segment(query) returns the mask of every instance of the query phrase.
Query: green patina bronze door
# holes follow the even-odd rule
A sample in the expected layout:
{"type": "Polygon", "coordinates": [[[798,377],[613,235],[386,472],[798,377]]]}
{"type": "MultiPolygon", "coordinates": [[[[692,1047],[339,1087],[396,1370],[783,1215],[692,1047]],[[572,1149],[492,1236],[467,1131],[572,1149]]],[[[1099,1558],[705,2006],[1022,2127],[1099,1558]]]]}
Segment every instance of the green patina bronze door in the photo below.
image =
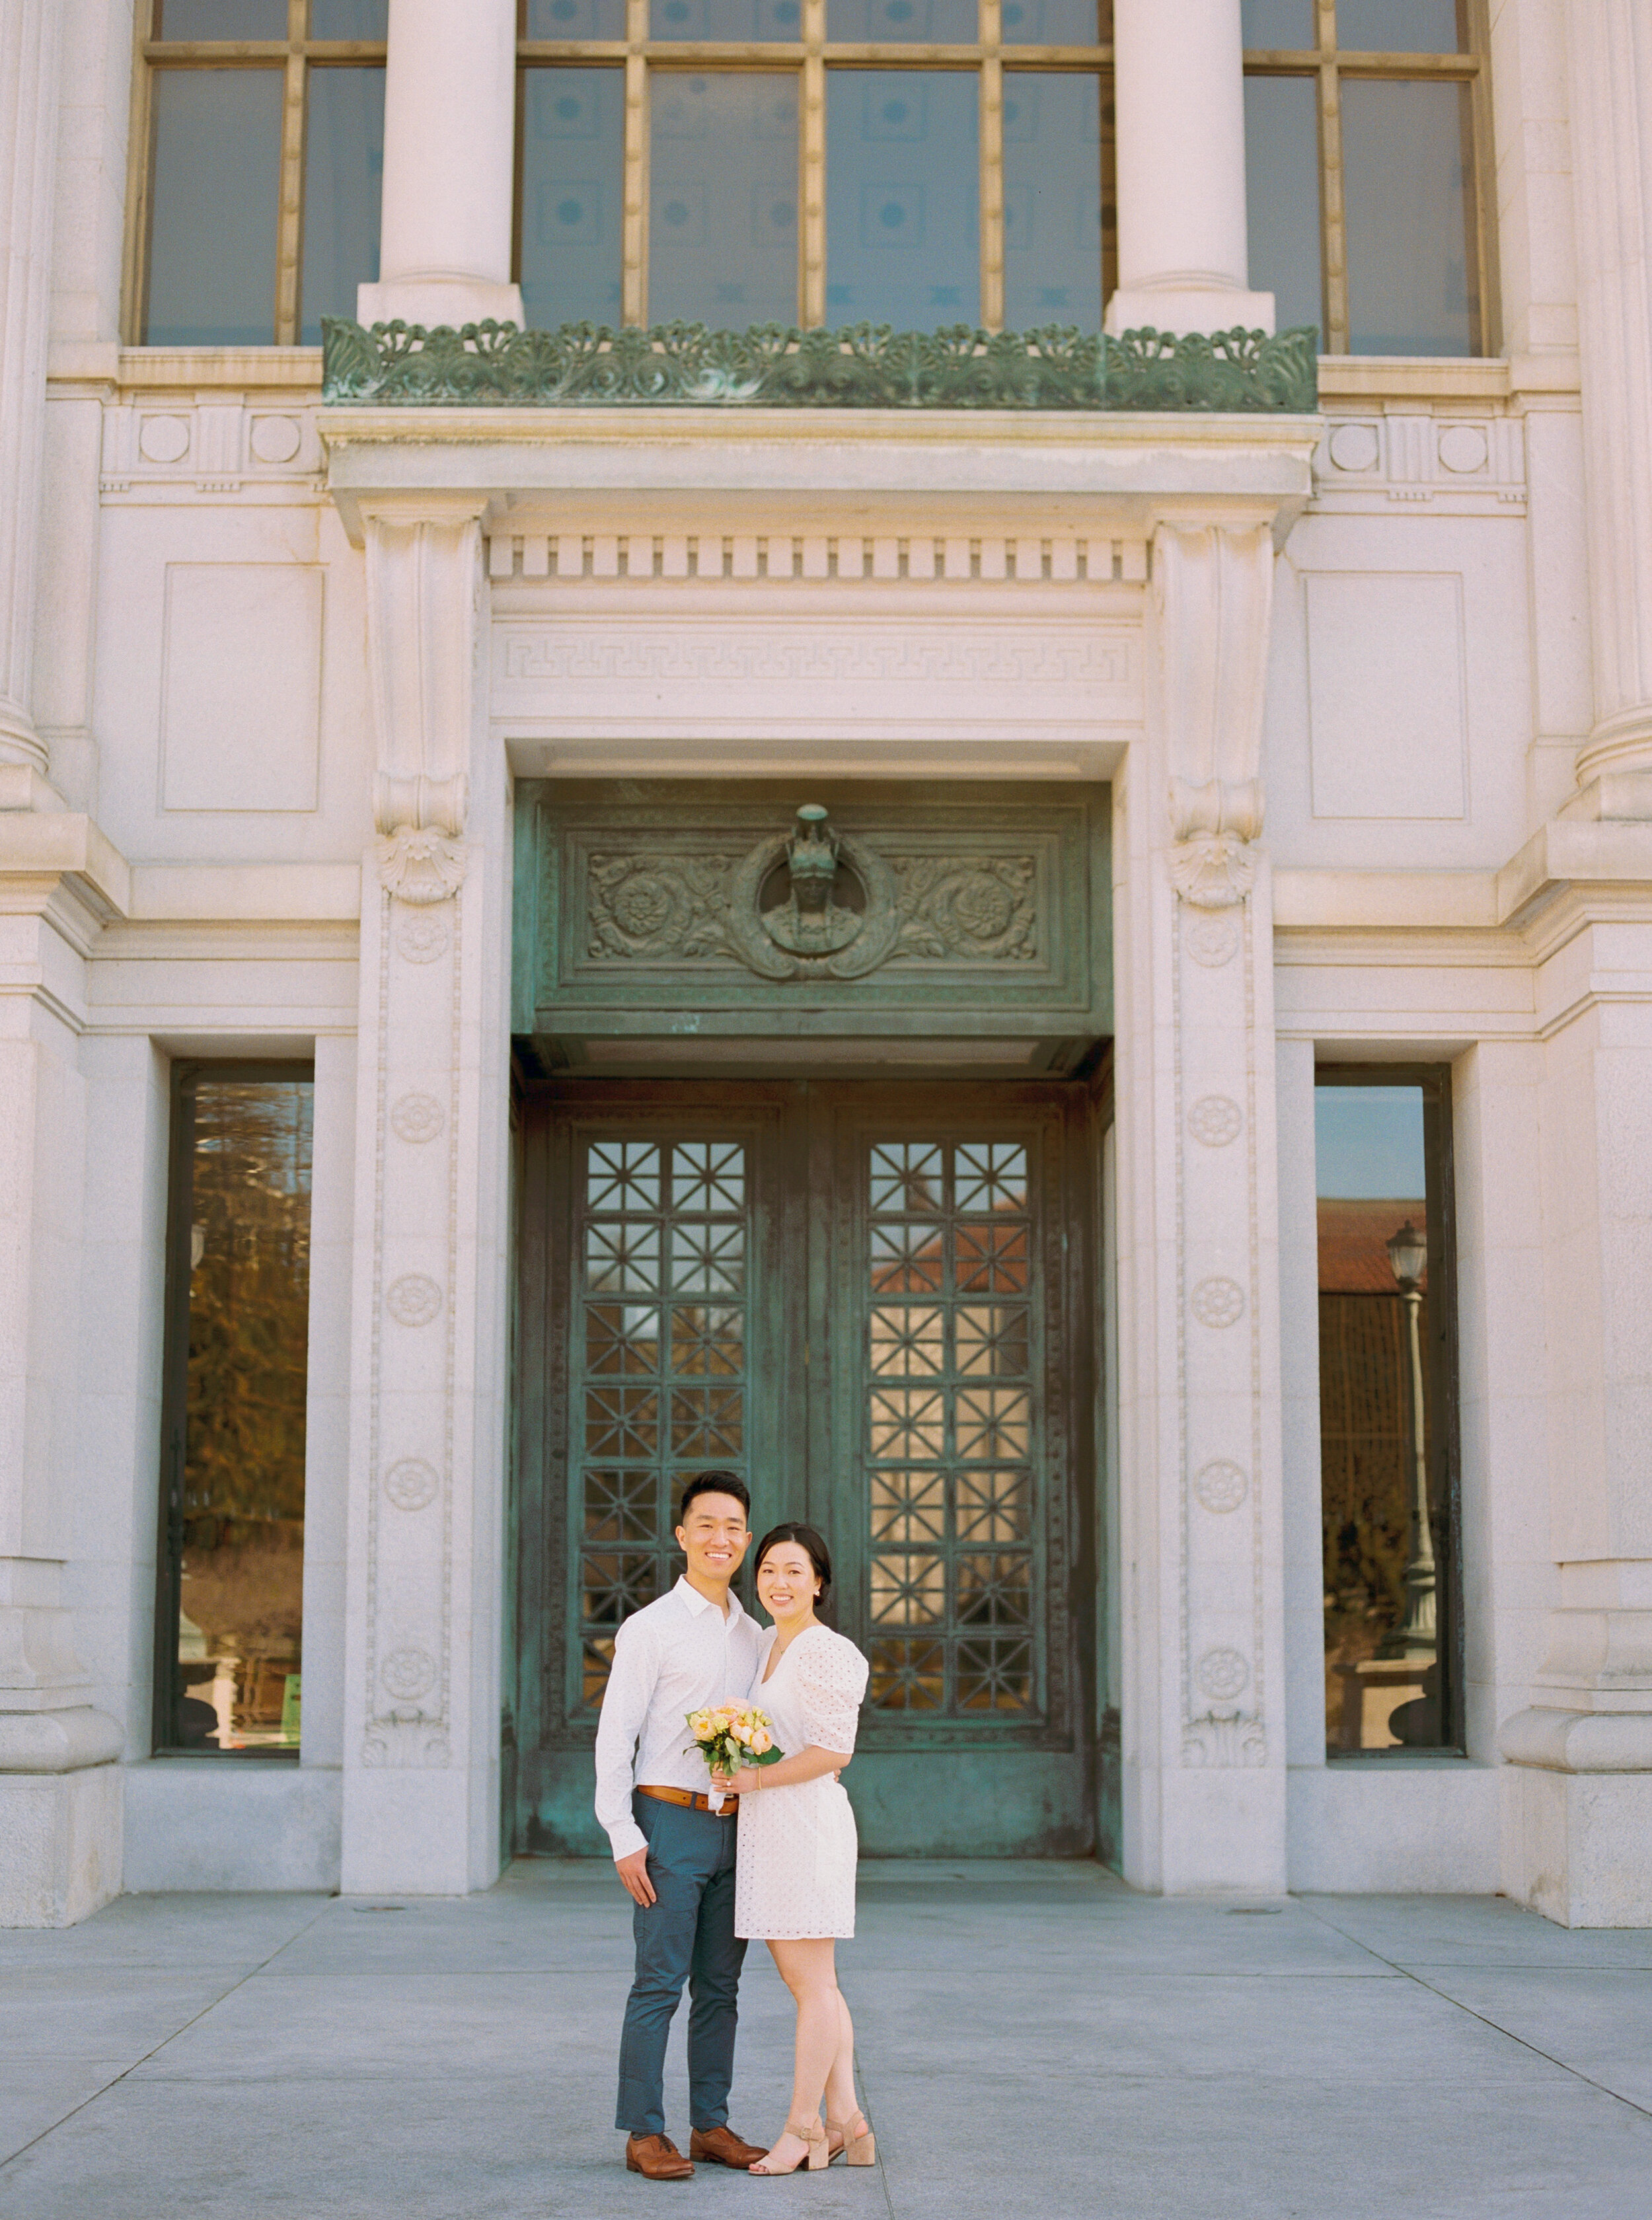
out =
{"type": "Polygon", "coordinates": [[[506,1724],[518,1849],[591,1853],[605,1847],[591,1817],[591,1742],[617,1624],[676,1579],[673,1506],[685,1475],[713,1466],[740,1470],[751,1489],[754,1526],[806,1516],[826,1534],[838,1567],[838,1622],[872,1661],[858,1754],[848,1782],[868,1855],[1074,1855],[1092,1848],[1099,1579],[1094,1550],[1094,1134],[1088,1088],[1081,1083],[589,1082],[544,1084],[523,1101],[513,1697],[506,1724]]]}

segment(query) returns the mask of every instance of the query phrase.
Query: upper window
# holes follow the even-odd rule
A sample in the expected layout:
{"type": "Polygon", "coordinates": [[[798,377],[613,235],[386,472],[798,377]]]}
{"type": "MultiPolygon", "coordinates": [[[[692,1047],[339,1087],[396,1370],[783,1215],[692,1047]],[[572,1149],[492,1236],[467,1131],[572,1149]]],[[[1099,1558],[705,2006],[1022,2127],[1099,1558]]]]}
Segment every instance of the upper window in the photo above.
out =
{"type": "Polygon", "coordinates": [[[1329,353],[1463,357],[1487,352],[1488,273],[1479,179],[1488,135],[1483,59],[1474,40],[1475,0],[1243,0],[1251,284],[1275,292],[1280,327],[1314,324],[1329,353]]]}
{"type": "Polygon", "coordinates": [[[1112,276],[1110,0],[521,0],[518,270],[529,325],[699,321],[717,327],[883,322],[913,329],[958,323],[1019,329],[1054,323],[1097,329],[1112,276]]]}
{"type": "Polygon", "coordinates": [[[133,198],[132,308],[128,324],[137,343],[159,346],[246,346],[319,341],[323,315],[354,316],[358,284],[377,278],[387,0],[140,0],[147,16],[135,145],[146,153],[133,198]]]}

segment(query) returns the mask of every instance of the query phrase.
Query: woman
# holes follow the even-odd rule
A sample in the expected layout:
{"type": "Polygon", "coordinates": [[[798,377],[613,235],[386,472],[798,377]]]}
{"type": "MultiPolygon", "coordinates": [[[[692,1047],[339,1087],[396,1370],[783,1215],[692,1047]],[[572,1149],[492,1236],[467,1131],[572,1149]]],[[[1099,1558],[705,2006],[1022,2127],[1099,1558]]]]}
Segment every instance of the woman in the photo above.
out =
{"type": "Polygon", "coordinates": [[[823,1538],[808,1525],[787,1522],[764,1535],[756,1556],[758,1600],[775,1624],[761,1639],[757,1672],[748,1696],[773,1719],[776,1744],[787,1754],[775,1765],[714,1775],[714,1785],[740,1796],[735,1910],[736,1936],[766,1940],[780,1974],[796,2002],[798,2013],[793,2097],[784,2134],[751,2173],[772,2175],[824,2167],[842,2154],[851,2166],[871,2166],[876,2158],[873,2135],[855,2099],[852,2021],[835,1980],[834,1938],[853,1936],[857,1844],[852,1809],[837,1776],[850,1762],[869,1664],[853,1644],[820,1622],[832,1581],[831,1561],[823,1538]]]}

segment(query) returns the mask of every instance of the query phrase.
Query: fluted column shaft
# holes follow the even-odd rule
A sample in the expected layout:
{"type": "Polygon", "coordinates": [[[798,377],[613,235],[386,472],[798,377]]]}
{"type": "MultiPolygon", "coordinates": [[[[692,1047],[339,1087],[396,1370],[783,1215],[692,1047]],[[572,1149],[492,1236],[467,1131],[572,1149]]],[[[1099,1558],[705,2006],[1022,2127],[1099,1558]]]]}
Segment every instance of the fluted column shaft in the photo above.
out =
{"type": "Polygon", "coordinates": [[[1652,11],[1643,0],[1590,0],[1567,9],[1572,89],[1571,145],[1576,221],[1580,339],[1595,697],[1595,726],[1578,760],[1579,783],[1625,771],[1643,776],[1645,807],[1607,808],[1606,814],[1652,814],[1652,11]]]}
{"type": "Polygon", "coordinates": [[[359,288],[358,313],[364,323],[399,317],[413,322],[455,325],[489,318],[521,321],[521,291],[511,281],[514,175],[515,0],[390,0],[379,282],[359,288]]]}
{"type": "MultiPolygon", "coordinates": [[[[61,13],[58,0],[9,0],[0,10],[0,763],[44,774],[47,753],[34,728],[31,702],[34,626],[41,500],[61,13]]],[[[0,780],[0,806],[28,804],[28,782],[11,790],[0,780]]]]}
{"type": "Polygon", "coordinates": [[[1273,296],[1249,290],[1241,0],[1115,0],[1113,22],[1119,286],[1107,309],[1107,327],[1115,332],[1144,325],[1179,332],[1275,326],[1273,296]]]}

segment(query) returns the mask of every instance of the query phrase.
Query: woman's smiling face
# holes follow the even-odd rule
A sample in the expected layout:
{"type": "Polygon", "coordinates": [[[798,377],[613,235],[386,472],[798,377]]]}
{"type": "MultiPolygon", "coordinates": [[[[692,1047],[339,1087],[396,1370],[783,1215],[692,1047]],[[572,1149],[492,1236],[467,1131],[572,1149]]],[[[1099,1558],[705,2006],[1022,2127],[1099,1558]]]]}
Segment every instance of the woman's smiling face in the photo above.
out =
{"type": "Polygon", "coordinates": [[[796,1541],[784,1541],[771,1545],[757,1569],[756,1582],[759,1600],[772,1618],[779,1622],[811,1610],[821,1583],[807,1550],[796,1541]]]}

